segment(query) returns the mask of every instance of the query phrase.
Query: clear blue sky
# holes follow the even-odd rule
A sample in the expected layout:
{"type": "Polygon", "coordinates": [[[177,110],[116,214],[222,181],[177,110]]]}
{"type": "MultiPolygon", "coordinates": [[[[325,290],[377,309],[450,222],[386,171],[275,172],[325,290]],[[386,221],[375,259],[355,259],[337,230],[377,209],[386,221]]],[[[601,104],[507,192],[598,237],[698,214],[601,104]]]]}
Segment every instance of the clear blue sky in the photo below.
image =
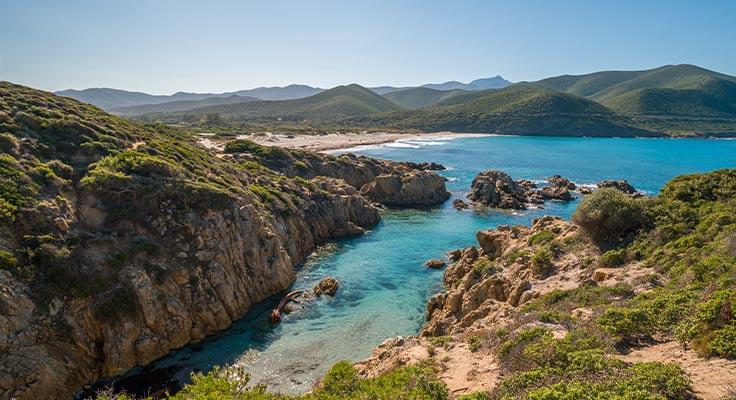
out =
{"type": "Polygon", "coordinates": [[[690,63],[736,76],[736,1],[575,1],[557,0],[535,1],[404,1],[400,0],[342,1],[96,0],[0,0],[0,79],[48,90],[71,88],[110,87],[165,94],[177,91],[220,92],[254,87],[303,83],[323,87],[354,82],[365,85],[410,85],[451,80],[465,81],[499,74],[512,81],[531,80],[568,73],[575,74],[614,69],[645,69],[667,64],[690,63]]]}

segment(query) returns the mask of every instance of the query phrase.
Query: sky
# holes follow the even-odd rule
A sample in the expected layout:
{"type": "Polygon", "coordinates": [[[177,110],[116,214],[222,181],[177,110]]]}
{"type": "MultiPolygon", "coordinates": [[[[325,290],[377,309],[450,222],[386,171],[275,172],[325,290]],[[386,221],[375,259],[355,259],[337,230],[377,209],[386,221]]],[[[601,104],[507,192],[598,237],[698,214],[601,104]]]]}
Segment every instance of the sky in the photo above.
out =
{"type": "Polygon", "coordinates": [[[667,64],[692,64],[736,76],[736,1],[645,1],[574,1],[570,0],[516,1],[303,0],[299,1],[153,0],[0,0],[0,79],[50,91],[72,88],[108,87],[159,94],[178,92],[224,92],[263,86],[282,86],[297,82],[325,88],[346,84],[407,86],[456,80],[465,82],[482,77],[500,75],[512,81],[531,81],[564,74],[579,74],[605,70],[647,69],[667,64]]]}

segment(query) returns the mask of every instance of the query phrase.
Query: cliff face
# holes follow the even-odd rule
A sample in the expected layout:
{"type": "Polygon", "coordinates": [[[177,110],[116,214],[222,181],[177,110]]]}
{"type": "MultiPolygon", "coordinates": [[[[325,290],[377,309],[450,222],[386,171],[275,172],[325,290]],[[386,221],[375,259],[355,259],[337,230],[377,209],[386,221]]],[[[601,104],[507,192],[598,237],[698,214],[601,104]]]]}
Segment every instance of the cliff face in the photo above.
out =
{"type": "MultiPolygon", "coordinates": [[[[214,155],[197,146],[186,134],[159,126],[146,127],[113,117],[93,107],[23,87],[2,83],[0,102],[0,293],[0,398],[35,399],[69,397],[85,383],[124,372],[137,365],[146,364],[174,349],[224,328],[245,314],[252,304],[289,287],[294,279],[294,267],[319,244],[336,237],[358,235],[380,220],[379,209],[352,185],[365,185],[383,172],[395,170],[391,163],[353,157],[333,157],[259,147],[228,155],[214,155]],[[310,172],[309,164],[319,165],[319,173],[310,172]],[[294,164],[303,171],[299,174],[288,171],[294,164]]],[[[396,166],[396,173],[407,174],[412,170],[396,166]]]]}

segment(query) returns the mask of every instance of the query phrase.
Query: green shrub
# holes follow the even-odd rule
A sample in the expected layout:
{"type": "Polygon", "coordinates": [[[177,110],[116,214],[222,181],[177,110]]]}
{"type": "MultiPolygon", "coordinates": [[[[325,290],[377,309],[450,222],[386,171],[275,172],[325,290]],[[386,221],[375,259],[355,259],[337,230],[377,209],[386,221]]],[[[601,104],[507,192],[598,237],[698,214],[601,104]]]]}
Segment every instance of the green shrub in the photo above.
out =
{"type": "Polygon", "coordinates": [[[653,333],[653,328],[651,319],[646,311],[638,308],[609,308],[596,320],[601,329],[612,336],[617,343],[635,343],[649,336],[653,333]]]}
{"type": "Polygon", "coordinates": [[[501,269],[497,264],[485,258],[480,258],[482,259],[477,260],[474,265],[472,270],[478,274],[493,274],[500,271],[501,269]]]}
{"type": "Polygon", "coordinates": [[[524,250],[518,250],[520,251],[515,251],[511,252],[506,255],[506,260],[507,264],[512,264],[521,257],[526,256],[530,254],[528,251],[524,250]]]}
{"type": "Polygon", "coordinates": [[[527,243],[530,245],[540,245],[549,242],[555,238],[556,234],[549,230],[543,230],[534,234],[529,238],[527,243]]]}
{"type": "Polygon", "coordinates": [[[618,242],[626,236],[643,227],[646,221],[644,201],[640,199],[635,199],[615,189],[601,189],[585,197],[579,204],[572,216],[573,222],[582,228],[587,235],[600,245],[607,246],[618,242]]]}
{"type": "Polygon", "coordinates": [[[553,261],[552,263],[553,256],[551,251],[548,248],[544,247],[539,249],[532,255],[531,260],[532,266],[536,275],[538,276],[545,277],[550,274],[553,268],[553,261]]]}
{"type": "Polygon", "coordinates": [[[727,325],[716,331],[709,345],[710,352],[717,355],[728,357],[736,357],[736,325],[727,325]]]}
{"type": "Polygon", "coordinates": [[[604,253],[600,257],[600,265],[604,267],[614,267],[622,265],[626,260],[626,248],[615,250],[610,250],[604,253]]]}
{"type": "Polygon", "coordinates": [[[0,269],[3,269],[11,271],[15,271],[18,267],[18,261],[16,257],[13,253],[6,251],[0,249],[0,269]]]}
{"type": "Polygon", "coordinates": [[[473,336],[468,337],[466,341],[468,342],[469,348],[471,352],[475,352],[480,349],[483,343],[482,337],[477,335],[473,335],[473,336]]]}

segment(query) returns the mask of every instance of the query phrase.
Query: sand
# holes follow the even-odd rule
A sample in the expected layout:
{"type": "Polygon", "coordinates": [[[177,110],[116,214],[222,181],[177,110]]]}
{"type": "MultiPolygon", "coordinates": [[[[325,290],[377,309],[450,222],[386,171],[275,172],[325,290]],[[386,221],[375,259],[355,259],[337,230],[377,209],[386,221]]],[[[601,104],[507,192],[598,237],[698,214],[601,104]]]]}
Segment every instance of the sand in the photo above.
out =
{"type": "Polygon", "coordinates": [[[296,135],[274,134],[242,135],[237,138],[251,140],[261,145],[274,146],[322,152],[327,152],[353,148],[359,146],[374,145],[402,140],[442,138],[450,137],[454,138],[463,137],[491,136],[486,134],[477,134],[442,132],[434,133],[411,134],[393,133],[335,133],[319,135],[296,135]]]}

